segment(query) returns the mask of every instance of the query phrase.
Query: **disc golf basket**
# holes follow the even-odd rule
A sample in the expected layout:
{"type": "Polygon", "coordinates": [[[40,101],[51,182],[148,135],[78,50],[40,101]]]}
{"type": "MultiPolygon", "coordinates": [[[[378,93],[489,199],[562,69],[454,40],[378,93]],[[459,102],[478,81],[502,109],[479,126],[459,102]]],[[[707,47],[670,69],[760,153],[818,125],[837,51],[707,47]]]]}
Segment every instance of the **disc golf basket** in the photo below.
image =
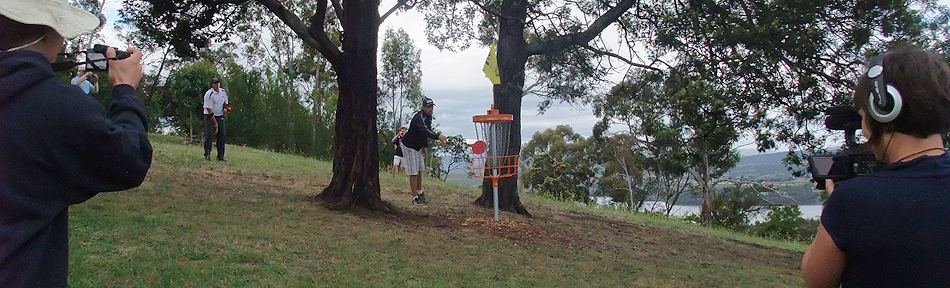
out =
{"type": "Polygon", "coordinates": [[[510,125],[513,119],[512,114],[500,114],[493,106],[487,111],[487,115],[474,115],[473,120],[475,126],[477,141],[472,144],[472,152],[476,155],[470,159],[472,177],[492,179],[494,203],[494,220],[499,221],[498,188],[498,179],[517,175],[519,155],[506,155],[508,150],[510,125]]]}

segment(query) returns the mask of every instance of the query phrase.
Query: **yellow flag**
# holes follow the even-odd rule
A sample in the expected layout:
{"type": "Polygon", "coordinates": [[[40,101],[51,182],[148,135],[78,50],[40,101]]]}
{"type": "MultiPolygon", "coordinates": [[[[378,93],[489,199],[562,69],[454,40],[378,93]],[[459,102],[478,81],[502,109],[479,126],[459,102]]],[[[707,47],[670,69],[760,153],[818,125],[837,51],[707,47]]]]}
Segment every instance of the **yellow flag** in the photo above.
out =
{"type": "Polygon", "coordinates": [[[486,77],[494,84],[501,84],[499,74],[497,61],[495,49],[495,45],[493,42],[490,47],[490,51],[483,68],[483,73],[484,71],[486,77]]]}

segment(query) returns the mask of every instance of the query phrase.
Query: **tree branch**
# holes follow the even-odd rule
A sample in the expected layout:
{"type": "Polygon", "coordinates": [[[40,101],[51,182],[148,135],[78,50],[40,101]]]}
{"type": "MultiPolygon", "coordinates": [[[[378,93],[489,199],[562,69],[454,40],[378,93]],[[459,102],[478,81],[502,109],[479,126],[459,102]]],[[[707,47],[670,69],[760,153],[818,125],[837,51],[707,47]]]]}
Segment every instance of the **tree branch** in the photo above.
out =
{"type": "Polygon", "coordinates": [[[220,0],[218,1],[214,1],[215,5],[228,4],[232,4],[241,5],[246,3],[250,1],[251,0],[220,0]]]}
{"type": "Polygon", "coordinates": [[[380,21],[379,19],[380,24],[384,22],[387,18],[388,17],[402,6],[406,6],[406,9],[410,9],[414,7],[417,3],[417,1],[413,0],[411,4],[407,5],[408,0],[399,0],[396,4],[380,17],[380,21]]]}
{"type": "Polygon", "coordinates": [[[624,13],[636,4],[638,0],[622,0],[618,5],[610,9],[589,25],[586,30],[582,32],[558,36],[548,40],[527,45],[526,50],[528,56],[546,54],[565,49],[571,45],[584,45],[588,43],[598,35],[612,23],[617,21],[624,13]]]}
{"type": "Polygon", "coordinates": [[[586,43],[578,45],[593,52],[598,54],[607,56],[615,58],[620,60],[632,66],[656,71],[661,72],[663,71],[659,69],[648,65],[637,63],[632,62],[632,61],[627,59],[622,56],[612,52],[608,51],[601,50],[591,46],[586,43]]]}
{"type": "MultiPolygon", "coordinates": [[[[343,7],[340,2],[340,0],[331,0],[332,6],[334,7],[334,11],[339,19],[340,19],[340,23],[346,23],[344,15],[345,16],[343,7]]],[[[324,1],[326,0],[322,0],[320,1],[324,1]]]]}
{"type": "MultiPolygon", "coordinates": [[[[283,5],[275,0],[257,0],[257,2],[263,5],[284,23],[298,36],[307,44],[317,49],[333,66],[337,67],[342,64],[342,52],[337,49],[323,29],[323,25],[325,13],[316,13],[311,19],[311,26],[308,30],[298,16],[290,11],[283,5]]],[[[320,0],[324,7],[327,0],[320,0]]],[[[318,8],[318,12],[323,9],[318,8]]]]}
{"type": "Polygon", "coordinates": [[[773,47],[772,52],[776,54],[776,56],[780,57],[780,60],[790,66],[798,68],[804,71],[821,77],[825,79],[830,82],[842,85],[850,89],[854,88],[855,84],[851,81],[832,76],[825,73],[826,72],[819,71],[806,65],[800,65],[796,63],[783,54],[779,51],[773,47]]]}
{"type": "Polygon", "coordinates": [[[520,19],[512,16],[508,16],[504,15],[497,11],[489,9],[485,6],[483,4],[479,3],[479,0],[469,0],[472,4],[478,7],[483,11],[495,17],[502,18],[510,20],[517,21],[517,23],[523,24],[525,23],[524,19],[520,19]]]}

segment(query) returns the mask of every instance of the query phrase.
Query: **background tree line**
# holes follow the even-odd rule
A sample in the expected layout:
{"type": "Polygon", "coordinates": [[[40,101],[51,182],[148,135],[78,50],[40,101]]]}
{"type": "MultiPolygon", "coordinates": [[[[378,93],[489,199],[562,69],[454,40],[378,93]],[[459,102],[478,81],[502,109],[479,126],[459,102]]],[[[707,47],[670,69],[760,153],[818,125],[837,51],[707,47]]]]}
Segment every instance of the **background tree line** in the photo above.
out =
{"type": "MultiPolygon", "coordinates": [[[[756,235],[804,242],[812,240],[817,230],[817,221],[803,218],[795,199],[790,198],[792,193],[800,193],[801,187],[784,185],[774,187],[770,184],[739,179],[716,178],[713,184],[704,187],[689,170],[690,161],[688,143],[672,141],[681,137],[668,135],[659,137],[667,140],[656,141],[649,147],[640,146],[628,133],[583,137],[568,126],[560,126],[534,134],[522,150],[522,166],[521,183],[523,188],[538,195],[564,201],[580,202],[595,206],[596,198],[609,197],[613,206],[637,213],[653,213],[668,217],[681,198],[702,195],[704,189],[709,191],[710,219],[707,224],[756,235]],[[643,207],[647,200],[660,206],[643,207]],[[764,216],[765,221],[753,222],[755,216],[764,216]],[[783,199],[792,204],[784,205],[774,199],[783,199]]],[[[700,215],[689,215],[683,219],[697,223],[704,223],[700,215]]],[[[807,185],[808,193],[815,193],[812,185],[807,185]]],[[[663,133],[672,134],[676,129],[667,129],[663,133]]]]}

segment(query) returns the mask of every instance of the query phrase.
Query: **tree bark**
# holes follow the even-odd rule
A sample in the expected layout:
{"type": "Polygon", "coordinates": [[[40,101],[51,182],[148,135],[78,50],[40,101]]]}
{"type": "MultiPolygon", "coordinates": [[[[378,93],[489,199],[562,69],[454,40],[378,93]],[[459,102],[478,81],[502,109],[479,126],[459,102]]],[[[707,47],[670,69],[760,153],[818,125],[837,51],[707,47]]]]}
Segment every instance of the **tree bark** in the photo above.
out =
{"type": "MultiPolygon", "coordinates": [[[[496,54],[501,84],[493,86],[493,99],[495,107],[501,114],[513,114],[513,120],[510,124],[508,150],[506,155],[519,155],[521,147],[521,108],[525,78],[525,65],[527,61],[526,42],[524,36],[525,25],[522,19],[526,19],[526,14],[528,1],[503,1],[501,11],[505,11],[503,16],[499,18],[499,39],[496,54]]],[[[517,175],[499,179],[498,192],[500,210],[511,211],[521,214],[531,216],[520,201],[517,186],[517,175]]],[[[474,204],[486,207],[493,207],[493,188],[491,179],[484,179],[481,197],[475,200],[474,204]]]]}
{"type": "MultiPolygon", "coordinates": [[[[525,78],[525,65],[529,56],[551,53],[564,49],[572,45],[585,45],[599,34],[609,25],[614,22],[637,2],[636,0],[623,0],[595,20],[583,31],[556,37],[547,41],[527,44],[525,38],[525,30],[529,1],[519,0],[504,0],[497,16],[499,23],[499,39],[496,54],[501,83],[493,88],[494,104],[500,113],[513,115],[513,121],[510,126],[508,155],[519,155],[521,147],[521,108],[525,78]]],[[[517,176],[499,179],[499,209],[530,215],[520,202],[517,187],[517,176]]],[[[487,206],[493,205],[493,187],[490,179],[484,179],[482,188],[483,194],[474,202],[478,205],[487,206]]]]}
{"type": "Polygon", "coordinates": [[[336,113],[333,170],[332,182],[316,198],[324,201],[335,209],[347,209],[355,204],[372,210],[393,211],[392,206],[381,200],[380,193],[377,130],[377,99],[376,95],[377,79],[377,45],[379,16],[378,12],[379,0],[353,0],[344,2],[345,10],[342,64],[334,67],[338,74],[339,92],[339,102],[336,113]]]}

